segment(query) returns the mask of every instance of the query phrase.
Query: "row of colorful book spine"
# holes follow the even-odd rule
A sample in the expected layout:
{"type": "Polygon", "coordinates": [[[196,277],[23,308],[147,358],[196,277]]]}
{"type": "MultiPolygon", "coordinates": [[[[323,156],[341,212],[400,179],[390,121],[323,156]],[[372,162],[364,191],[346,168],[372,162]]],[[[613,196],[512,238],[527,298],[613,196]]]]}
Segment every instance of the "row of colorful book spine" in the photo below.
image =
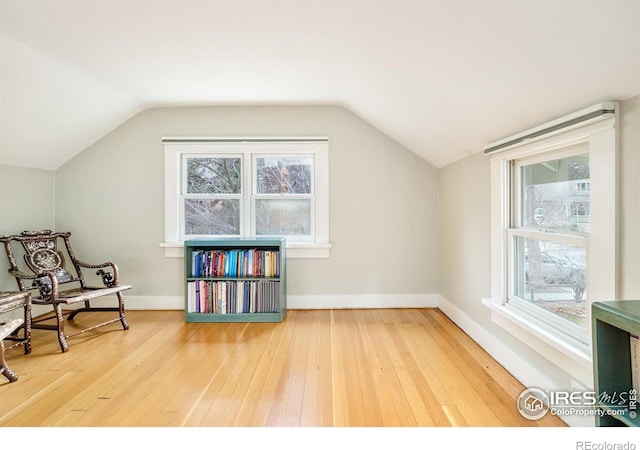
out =
{"type": "Polygon", "coordinates": [[[280,254],[279,250],[258,249],[233,249],[231,250],[194,250],[192,253],[192,276],[197,278],[204,277],[280,277],[280,254]]]}
{"type": "Polygon", "coordinates": [[[254,313],[271,313],[280,311],[280,285],[279,281],[263,280],[250,281],[246,280],[218,281],[195,280],[187,282],[187,313],[233,314],[254,313]]]}

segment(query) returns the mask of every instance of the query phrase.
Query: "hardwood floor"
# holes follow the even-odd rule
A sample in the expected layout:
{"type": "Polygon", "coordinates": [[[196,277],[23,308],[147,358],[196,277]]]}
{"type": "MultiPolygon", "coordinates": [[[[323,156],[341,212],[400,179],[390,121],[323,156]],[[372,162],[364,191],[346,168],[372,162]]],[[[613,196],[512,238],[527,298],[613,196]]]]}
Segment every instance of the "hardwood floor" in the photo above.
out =
{"type": "MultiPolygon", "coordinates": [[[[41,330],[33,331],[33,353],[25,356],[19,348],[7,352],[8,364],[18,373],[19,381],[9,384],[3,377],[0,383],[0,426],[68,427],[141,427],[145,426],[198,427],[272,427],[409,427],[492,426],[498,427],[565,426],[557,417],[549,415],[534,423],[521,417],[516,408],[516,399],[524,387],[437,309],[391,309],[383,310],[291,310],[283,323],[184,323],[181,311],[129,311],[127,315],[131,328],[125,332],[116,324],[70,339],[70,352],[61,354],[54,333],[41,330]]],[[[91,315],[75,317],[79,324],[91,323],[91,315]]]]}

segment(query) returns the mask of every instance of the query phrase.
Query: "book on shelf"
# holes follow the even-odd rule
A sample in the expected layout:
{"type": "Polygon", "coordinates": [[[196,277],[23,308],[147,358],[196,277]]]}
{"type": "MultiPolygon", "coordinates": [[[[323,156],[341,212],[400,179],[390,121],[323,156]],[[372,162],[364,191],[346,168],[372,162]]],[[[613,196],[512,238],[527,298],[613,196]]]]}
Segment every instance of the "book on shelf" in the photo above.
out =
{"type": "Polygon", "coordinates": [[[192,277],[214,278],[219,277],[279,277],[280,273],[280,259],[278,250],[258,249],[233,249],[231,250],[194,250],[192,253],[192,277]]]}
{"type": "Polygon", "coordinates": [[[266,279],[264,280],[195,280],[187,282],[187,301],[188,313],[234,314],[255,313],[265,313],[280,312],[280,282],[266,279]]]}

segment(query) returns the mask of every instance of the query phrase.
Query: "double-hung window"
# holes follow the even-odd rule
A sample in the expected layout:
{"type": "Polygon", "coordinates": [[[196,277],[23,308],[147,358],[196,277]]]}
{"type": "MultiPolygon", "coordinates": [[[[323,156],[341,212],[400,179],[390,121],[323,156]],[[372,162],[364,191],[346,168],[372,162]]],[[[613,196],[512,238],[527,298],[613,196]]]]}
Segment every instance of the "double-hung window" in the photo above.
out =
{"type": "Polygon", "coordinates": [[[285,237],[294,257],[326,257],[329,248],[328,211],[328,142],[326,138],[311,138],[303,140],[236,139],[193,139],[166,138],[164,142],[165,154],[165,248],[175,248],[187,238],[240,238],[285,237]]]}
{"type": "Polygon", "coordinates": [[[615,102],[604,102],[490,145],[484,150],[491,158],[491,298],[483,301],[491,310],[493,320],[534,349],[587,385],[591,382],[590,340],[591,332],[591,301],[615,300],[617,295],[617,158],[615,102]]]}
{"type": "Polygon", "coordinates": [[[575,147],[526,158],[512,160],[510,167],[512,205],[509,218],[507,263],[510,273],[507,279],[509,301],[570,337],[586,342],[587,255],[589,248],[590,223],[588,214],[590,201],[589,191],[584,191],[579,188],[589,183],[590,170],[588,145],[583,144],[575,147]]]}

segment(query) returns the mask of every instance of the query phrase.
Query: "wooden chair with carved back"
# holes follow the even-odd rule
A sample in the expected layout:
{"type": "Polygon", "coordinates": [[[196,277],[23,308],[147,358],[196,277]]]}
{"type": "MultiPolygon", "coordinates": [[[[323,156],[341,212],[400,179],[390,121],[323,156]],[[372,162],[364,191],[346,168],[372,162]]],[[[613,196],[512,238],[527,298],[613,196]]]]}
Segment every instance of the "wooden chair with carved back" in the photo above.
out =
{"type": "Polygon", "coordinates": [[[53,232],[49,229],[40,231],[24,231],[18,235],[0,236],[0,241],[4,244],[10,267],[9,272],[16,279],[20,292],[32,292],[31,299],[33,305],[51,305],[53,312],[32,318],[32,329],[56,330],[62,353],[69,350],[67,338],[119,321],[125,330],[129,329],[125,314],[124,298],[122,292],[132,287],[120,284],[118,266],[112,262],[97,264],[90,264],[77,259],[72,249],[70,241],[71,232],[53,232]],[[70,334],[65,333],[65,317],[69,322],[78,314],[84,312],[117,312],[117,317],[89,326],[70,334]],[[115,295],[117,299],[117,307],[95,307],[90,304],[92,300],[111,295],[115,295]],[[103,286],[89,286],[82,271],[84,269],[96,269],[96,276],[101,278],[103,286]],[[23,256],[24,264],[18,264],[19,252],[23,256]],[[67,269],[69,259],[71,268],[67,269]]]}

